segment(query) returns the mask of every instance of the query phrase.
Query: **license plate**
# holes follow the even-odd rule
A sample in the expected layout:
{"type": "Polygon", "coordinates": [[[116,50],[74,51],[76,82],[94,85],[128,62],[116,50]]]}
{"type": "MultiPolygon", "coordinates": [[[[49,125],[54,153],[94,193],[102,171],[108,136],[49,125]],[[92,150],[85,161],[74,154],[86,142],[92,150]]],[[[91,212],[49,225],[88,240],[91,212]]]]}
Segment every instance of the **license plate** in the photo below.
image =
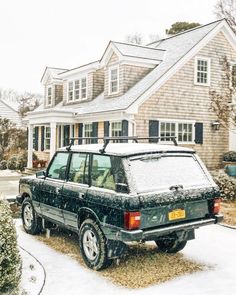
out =
{"type": "Polygon", "coordinates": [[[185,210],[181,209],[178,209],[174,210],[168,213],[168,216],[170,221],[180,219],[182,219],[186,217],[185,210]]]}

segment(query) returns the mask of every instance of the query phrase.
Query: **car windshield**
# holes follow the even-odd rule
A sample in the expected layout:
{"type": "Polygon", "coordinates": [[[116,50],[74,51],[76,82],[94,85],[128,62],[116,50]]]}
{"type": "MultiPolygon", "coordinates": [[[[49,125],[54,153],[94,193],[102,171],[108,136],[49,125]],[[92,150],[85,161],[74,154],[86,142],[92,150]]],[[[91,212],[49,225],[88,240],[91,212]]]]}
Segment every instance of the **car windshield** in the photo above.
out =
{"type": "Polygon", "coordinates": [[[209,186],[211,183],[198,162],[192,155],[182,154],[154,154],[150,155],[146,155],[130,158],[130,164],[131,174],[133,175],[136,186],[138,192],[147,192],[155,190],[169,190],[173,188],[173,186],[178,186],[185,189],[188,188],[203,186],[209,186]]]}

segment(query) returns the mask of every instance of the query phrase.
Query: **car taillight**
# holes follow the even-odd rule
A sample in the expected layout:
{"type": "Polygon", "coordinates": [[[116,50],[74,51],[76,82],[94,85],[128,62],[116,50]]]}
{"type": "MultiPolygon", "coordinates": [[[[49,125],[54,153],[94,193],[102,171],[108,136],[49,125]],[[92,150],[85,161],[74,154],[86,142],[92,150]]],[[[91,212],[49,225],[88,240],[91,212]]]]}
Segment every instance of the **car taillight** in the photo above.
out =
{"type": "Polygon", "coordinates": [[[212,213],[214,214],[218,214],[220,210],[221,204],[221,200],[222,199],[218,198],[213,200],[213,204],[212,213]]]}
{"type": "Polygon", "coordinates": [[[141,221],[141,213],[139,212],[125,212],[124,215],[124,227],[129,230],[136,229],[138,229],[140,227],[141,221]]]}

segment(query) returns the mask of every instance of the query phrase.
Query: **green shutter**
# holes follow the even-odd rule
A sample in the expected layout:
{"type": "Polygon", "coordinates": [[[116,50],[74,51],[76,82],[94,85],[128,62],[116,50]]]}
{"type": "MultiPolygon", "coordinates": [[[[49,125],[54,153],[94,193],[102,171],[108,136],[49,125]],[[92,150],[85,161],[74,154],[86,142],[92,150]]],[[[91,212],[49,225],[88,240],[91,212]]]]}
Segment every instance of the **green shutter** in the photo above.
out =
{"type": "MultiPolygon", "coordinates": [[[[79,128],[78,133],[78,137],[81,138],[83,137],[83,123],[79,123],[78,126],[79,128]]],[[[82,144],[82,139],[79,139],[78,142],[78,144],[82,144]]]]}
{"type": "Polygon", "coordinates": [[[34,127],[35,129],[35,146],[34,148],[37,152],[38,150],[38,141],[39,137],[38,139],[39,131],[39,127],[34,127]]]}
{"type": "MultiPolygon", "coordinates": [[[[122,120],[122,136],[128,136],[128,121],[126,120],[122,120]]],[[[128,140],[124,140],[121,142],[128,142],[128,140]]]]}
{"type": "Polygon", "coordinates": [[[109,137],[109,128],[110,124],[109,121],[104,121],[104,137],[109,137]]]}
{"type": "MultiPolygon", "coordinates": [[[[157,120],[150,120],[149,123],[149,137],[158,137],[159,135],[159,121],[157,120]]],[[[151,143],[156,142],[158,142],[158,139],[149,139],[150,144],[151,143]]]]}
{"type": "Polygon", "coordinates": [[[203,144],[203,123],[197,122],[195,124],[195,143],[198,144],[203,144]]]}
{"type": "MultiPolygon", "coordinates": [[[[98,137],[98,122],[93,122],[92,125],[92,137],[98,137]]],[[[90,142],[92,143],[96,143],[99,141],[96,139],[94,139],[90,142]]]]}
{"type": "Polygon", "coordinates": [[[44,145],[45,131],[45,127],[43,126],[41,126],[41,151],[44,151],[44,145]]]}

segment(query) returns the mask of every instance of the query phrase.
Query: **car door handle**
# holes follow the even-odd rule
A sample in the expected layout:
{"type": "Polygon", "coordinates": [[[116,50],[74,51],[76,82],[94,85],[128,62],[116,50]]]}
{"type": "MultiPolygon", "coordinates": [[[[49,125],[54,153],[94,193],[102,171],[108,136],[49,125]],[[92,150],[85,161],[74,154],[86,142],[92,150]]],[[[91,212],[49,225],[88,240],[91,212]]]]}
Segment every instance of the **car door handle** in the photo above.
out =
{"type": "Polygon", "coordinates": [[[80,198],[78,199],[83,199],[84,197],[84,193],[79,193],[78,197],[80,198]]]}
{"type": "Polygon", "coordinates": [[[60,193],[62,189],[58,187],[57,186],[55,190],[56,194],[59,194],[60,193]]]}

